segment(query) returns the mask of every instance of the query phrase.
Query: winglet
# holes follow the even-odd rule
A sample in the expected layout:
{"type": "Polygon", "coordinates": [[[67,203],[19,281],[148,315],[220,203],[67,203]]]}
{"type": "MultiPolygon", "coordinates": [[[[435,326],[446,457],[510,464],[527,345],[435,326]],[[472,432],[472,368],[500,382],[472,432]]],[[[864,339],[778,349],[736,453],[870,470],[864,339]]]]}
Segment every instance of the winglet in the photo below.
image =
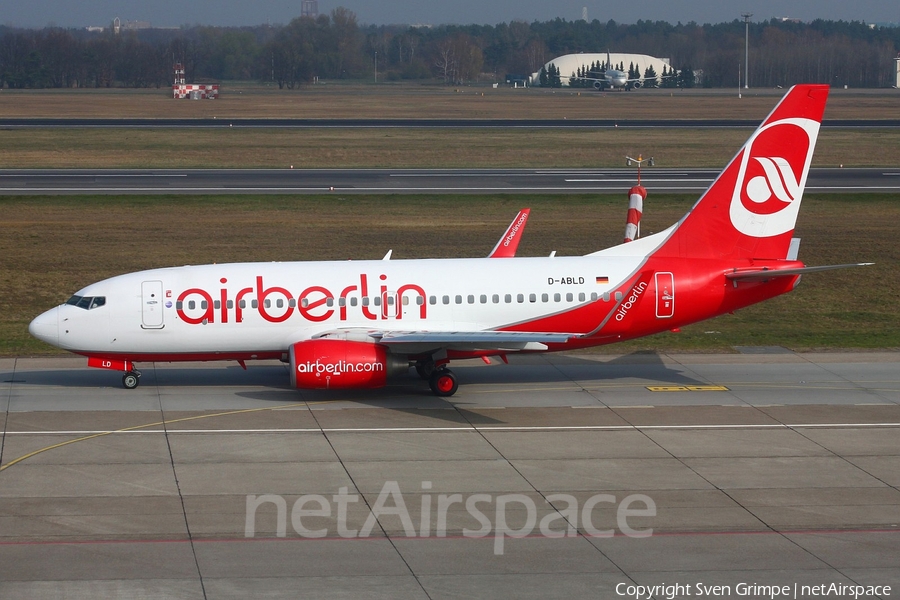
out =
{"type": "Polygon", "coordinates": [[[503,235],[489,254],[487,258],[510,258],[515,256],[516,252],[527,222],[530,212],[530,207],[519,211],[503,235]]]}

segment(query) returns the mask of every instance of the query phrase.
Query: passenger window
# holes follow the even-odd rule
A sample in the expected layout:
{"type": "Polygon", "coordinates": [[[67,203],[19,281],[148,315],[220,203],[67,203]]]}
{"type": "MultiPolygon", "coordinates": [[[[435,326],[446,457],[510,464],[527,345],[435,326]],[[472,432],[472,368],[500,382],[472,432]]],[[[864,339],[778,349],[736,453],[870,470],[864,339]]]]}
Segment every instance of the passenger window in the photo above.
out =
{"type": "Polygon", "coordinates": [[[511,294],[506,294],[504,297],[504,302],[506,303],[510,303],[512,302],[512,298],[511,294]]]}
{"type": "Polygon", "coordinates": [[[519,303],[523,303],[524,301],[524,295],[522,294],[517,294],[517,302],[519,303]]]}
{"type": "Polygon", "coordinates": [[[529,295],[529,302],[533,303],[536,302],[537,298],[536,299],[536,294],[532,293],[530,294],[529,295]]]}
{"type": "Polygon", "coordinates": [[[416,305],[421,306],[425,304],[425,297],[423,296],[417,296],[416,299],[416,305]]]}
{"type": "Polygon", "coordinates": [[[554,296],[554,302],[560,302],[561,298],[561,296],[559,293],[555,293],[554,296]]]}
{"type": "Polygon", "coordinates": [[[547,293],[543,293],[541,296],[541,301],[545,303],[549,301],[549,296],[547,293]]]}
{"type": "Polygon", "coordinates": [[[341,307],[345,307],[346,305],[346,298],[344,297],[340,297],[338,300],[338,306],[341,307]]]}
{"type": "Polygon", "coordinates": [[[474,295],[469,295],[468,294],[467,299],[468,304],[473,304],[475,303],[475,299],[474,295]]]}
{"type": "Polygon", "coordinates": [[[566,296],[566,301],[568,302],[572,302],[574,298],[572,293],[567,293],[566,296]]]}
{"type": "Polygon", "coordinates": [[[288,307],[293,308],[297,307],[296,306],[296,301],[294,298],[290,298],[288,301],[288,307]]]}
{"type": "Polygon", "coordinates": [[[233,300],[227,300],[226,304],[226,308],[229,309],[233,309],[234,305],[233,300]]]}
{"type": "Polygon", "coordinates": [[[455,298],[455,303],[458,304],[462,304],[462,296],[460,295],[456,295],[455,298]]]}
{"type": "Polygon", "coordinates": [[[497,304],[500,302],[500,298],[498,294],[494,294],[493,296],[492,294],[492,303],[497,304]]]}
{"type": "Polygon", "coordinates": [[[192,300],[188,302],[188,309],[191,310],[195,309],[196,307],[196,302],[192,300]]]}
{"type": "Polygon", "coordinates": [[[251,308],[253,309],[257,309],[258,307],[258,301],[257,299],[253,299],[251,302],[251,308]]]}
{"type": "Polygon", "coordinates": [[[329,307],[333,307],[334,303],[334,302],[333,298],[330,298],[330,297],[326,299],[326,306],[329,307]]]}
{"type": "Polygon", "coordinates": [[[244,309],[246,308],[246,301],[242,299],[238,303],[239,308],[244,309]]]}
{"type": "Polygon", "coordinates": [[[446,295],[445,294],[442,298],[442,302],[445,306],[446,305],[450,304],[450,297],[446,295]]]}
{"type": "Polygon", "coordinates": [[[436,305],[437,301],[437,297],[432,295],[432,296],[429,297],[429,304],[434,305],[436,305]]]}
{"type": "Polygon", "coordinates": [[[362,306],[366,307],[370,305],[369,297],[363,297],[362,300],[362,306]]]}
{"type": "Polygon", "coordinates": [[[215,300],[213,304],[215,310],[219,310],[221,308],[221,304],[220,300],[215,300]]]}
{"type": "Polygon", "coordinates": [[[179,310],[183,310],[183,301],[177,301],[176,304],[176,309],[179,310]]]}
{"type": "Polygon", "coordinates": [[[615,300],[618,302],[622,300],[623,296],[622,292],[617,292],[619,291],[615,292],[615,300]]]}
{"type": "Polygon", "coordinates": [[[487,296],[485,295],[481,295],[480,298],[480,303],[482,304],[486,304],[487,302],[487,296]]]}
{"type": "MultiPolygon", "coordinates": [[[[271,300],[267,299],[264,302],[265,309],[266,308],[271,308],[271,300]]],[[[206,308],[204,307],[202,306],[202,308],[206,308]]],[[[205,302],[204,303],[205,305],[205,302]]]]}
{"type": "Polygon", "coordinates": [[[350,300],[350,306],[354,307],[357,306],[358,302],[358,299],[355,297],[351,297],[350,300]]]}
{"type": "Polygon", "coordinates": [[[578,296],[578,301],[580,302],[584,302],[585,300],[585,294],[584,292],[580,292],[578,296]]]}
{"type": "Polygon", "coordinates": [[[374,306],[381,306],[381,297],[379,296],[377,296],[373,298],[373,302],[374,306]]]}

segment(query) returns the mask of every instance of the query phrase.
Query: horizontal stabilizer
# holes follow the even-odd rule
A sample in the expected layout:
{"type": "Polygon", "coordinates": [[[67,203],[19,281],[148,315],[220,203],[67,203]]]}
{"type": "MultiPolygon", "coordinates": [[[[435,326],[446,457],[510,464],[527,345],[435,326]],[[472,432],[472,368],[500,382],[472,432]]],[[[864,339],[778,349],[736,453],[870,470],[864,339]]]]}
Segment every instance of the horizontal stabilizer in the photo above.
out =
{"type": "Polygon", "coordinates": [[[743,281],[765,280],[779,277],[800,275],[824,271],[872,265],[875,263],[855,263],[853,264],[830,265],[822,266],[784,269],[753,269],[737,270],[725,273],[725,277],[730,280],[743,281]]]}

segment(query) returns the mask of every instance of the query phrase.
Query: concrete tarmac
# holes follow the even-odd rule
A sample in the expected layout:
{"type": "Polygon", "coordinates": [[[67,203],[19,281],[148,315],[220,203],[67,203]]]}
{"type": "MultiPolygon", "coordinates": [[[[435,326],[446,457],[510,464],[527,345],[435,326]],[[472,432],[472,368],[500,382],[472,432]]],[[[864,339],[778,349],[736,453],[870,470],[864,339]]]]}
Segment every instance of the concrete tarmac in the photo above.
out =
{"type": "Polygon", "coordinates": [[[778,348],[746,348],[734,355],[551,355],[511,358],[510,365],[454,364],[461,388],[450,400],[436,398],[413,376],[373,391],[316,392],[289,390],[287,369],[279,363],[248,364],[248,371],[228,363],[145,364],[139,389],[122,390],[118,373],[88,369],[83,358],[0,359],[0,406],[4,413],[0,469],[0,598],[442,598],[723,597],[764,598],[774,597],[821,598],[833,584],[831,597],[895,598],[900,583],[900,352],[797,354],[778,348]]]}

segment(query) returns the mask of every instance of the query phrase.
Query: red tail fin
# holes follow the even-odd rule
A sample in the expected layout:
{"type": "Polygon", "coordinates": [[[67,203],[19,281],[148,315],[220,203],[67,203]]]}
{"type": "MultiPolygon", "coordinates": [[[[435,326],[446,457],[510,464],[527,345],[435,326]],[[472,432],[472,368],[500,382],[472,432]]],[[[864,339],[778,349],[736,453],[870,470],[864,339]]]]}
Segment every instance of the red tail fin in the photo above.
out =
{"type": "Polygon", "coordinates": [[[657,255],[691,257],[780,259],[786,257],[799,209],[828,93],[827,85],[797,85],[790,90],[686,216],[660,250],[657,255]]]}

